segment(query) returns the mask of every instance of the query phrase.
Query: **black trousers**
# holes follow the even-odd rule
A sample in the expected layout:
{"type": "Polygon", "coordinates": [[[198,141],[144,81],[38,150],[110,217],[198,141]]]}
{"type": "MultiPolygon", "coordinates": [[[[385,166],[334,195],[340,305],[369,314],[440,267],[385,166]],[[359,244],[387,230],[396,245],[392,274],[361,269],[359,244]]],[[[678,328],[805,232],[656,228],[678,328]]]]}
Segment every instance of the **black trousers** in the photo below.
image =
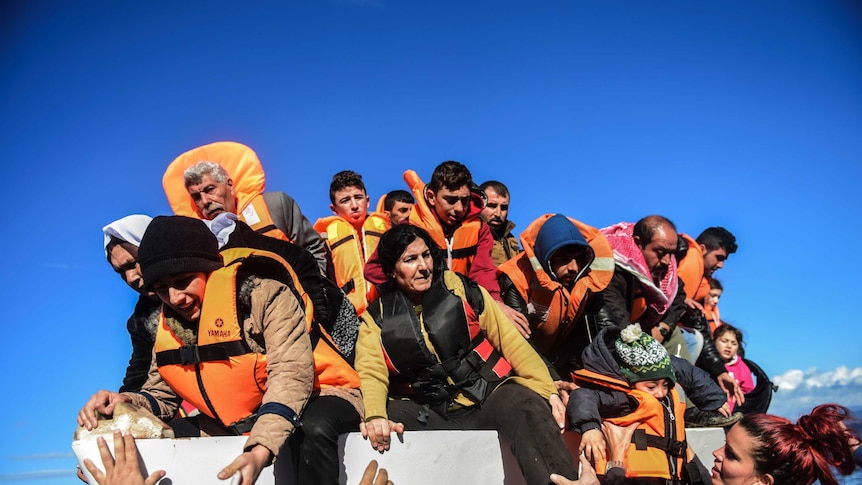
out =
{"type": "Polygon", "coordinates": [[[570,478],[577,477],[577,470],[552,415],[549,403],[533,391],[518,384],[509,382],[502,385],[491,394],[482,405],[458,409],[449,413],[444,417],[414,401],[404,400],[390,401],[387,407],[390,420],[403,423],[406,430],[495,430],[511,442],[511,451],[516,458],[528,485],[551,484],[549,477],[552,472],[570,478]]]}
{"type": "Polygon", "coordinates": [[[288,441],[294,461],[298,485],[337,485],[341,466],[338,460],[338,440],[340,434],[359,430],[360,417],[353,405],[343,399],[333,396],[322,396],[310,399],[301,416],[302,426],[295,431],[288,441]]]}

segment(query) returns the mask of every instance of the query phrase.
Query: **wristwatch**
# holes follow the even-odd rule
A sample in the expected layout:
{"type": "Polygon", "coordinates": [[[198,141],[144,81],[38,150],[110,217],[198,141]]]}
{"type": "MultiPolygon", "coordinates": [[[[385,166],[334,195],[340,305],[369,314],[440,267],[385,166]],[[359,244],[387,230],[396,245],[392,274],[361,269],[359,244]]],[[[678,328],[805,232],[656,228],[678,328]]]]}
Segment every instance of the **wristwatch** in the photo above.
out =
{"type": "Polygon", "coordinates": [[[606,465],[605,472],[606,476],[612,468],[619,468],[624,469],[624,465],[623,461],[615,460],[611,461],[608,461],[606,465]]]}
{"type": "Polygon", "coordinates": [[[664,327],[659,324],[658,326],[660,335],[663,337],[667,337],[669,333],[669,329],[664,327]]]}

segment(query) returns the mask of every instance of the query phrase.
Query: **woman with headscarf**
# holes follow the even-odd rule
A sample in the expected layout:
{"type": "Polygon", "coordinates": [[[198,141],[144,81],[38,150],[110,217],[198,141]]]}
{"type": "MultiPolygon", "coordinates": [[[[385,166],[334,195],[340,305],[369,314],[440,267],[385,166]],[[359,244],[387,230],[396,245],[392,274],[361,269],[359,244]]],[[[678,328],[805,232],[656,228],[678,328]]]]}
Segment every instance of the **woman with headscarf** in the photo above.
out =
{"type": "Polygon", "coordinates": [[[528,484],[547,484],[551,472],[573,477],[576,472],[570,455],[560,435],[564,422],[562,403],[545,364],[505,316],[486,290],[456,273],[442,270],[442,260],[430,235],[423,229],[410,225],[397,225],[382,236],[378,248],[381,267],[389,280],[379,287],[380,296],[363,315],[357,347],[356,368],[360,375],[367,418],[361,430],[379,452],[389,449],[391,431],[455,429],[495,429],[509,441],[528,484]]]}
{"type": "Polygon", "coordinates": [[[108,261],[116,273],[120,275],[129,287],[139,293],[139,298],[134,310],[127,322],[127,329],[131,338],[132,352],[120,392],[130,392],[139,391],[146,380],[152,355],[152,351],[161,303],[154,293],[145,291],[140,266],[138,262],[138,248],[144,233],[152,220],[150,216],[133,214],[112,222],[103,228],[105,254],[108,261]]]}

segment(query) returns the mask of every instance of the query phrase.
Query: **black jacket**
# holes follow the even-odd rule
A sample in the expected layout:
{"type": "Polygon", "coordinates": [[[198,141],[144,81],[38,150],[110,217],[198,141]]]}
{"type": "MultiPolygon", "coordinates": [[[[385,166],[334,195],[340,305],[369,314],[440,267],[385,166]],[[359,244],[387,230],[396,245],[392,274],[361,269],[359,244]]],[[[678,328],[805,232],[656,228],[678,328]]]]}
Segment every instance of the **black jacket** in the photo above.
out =
{"type": "MultiPolygon", "coordinates": [[[[631,323],[632,303],[641,296],[641,285],[634,275],[616,265],[612,279],[603,292],[603,306],[597,313],[597,325],[599,330],[611,327],[623,328],[631,323]]],[[[648,333],[658,322],[663,322],[669,325],[672,331],[686,307],[684,285],[680,278],[676,297],[663,315],[656,315],[649,307],[639,320],[643,322],[654,322],[649,325],[642,325],[643,331],[648,333]]]]}
{"type": "Polygon", "coordinates": [[[158,325],[161,302],[158,298],[152,298],[142,294],[138,300],[133,313],[127,321],[127,329],[131,338],[132,352],[121,387],[119,392],[135,392],[139,391],[147,379],[152,357],[152,351],[155,339],[155,334],[158,325]]]}

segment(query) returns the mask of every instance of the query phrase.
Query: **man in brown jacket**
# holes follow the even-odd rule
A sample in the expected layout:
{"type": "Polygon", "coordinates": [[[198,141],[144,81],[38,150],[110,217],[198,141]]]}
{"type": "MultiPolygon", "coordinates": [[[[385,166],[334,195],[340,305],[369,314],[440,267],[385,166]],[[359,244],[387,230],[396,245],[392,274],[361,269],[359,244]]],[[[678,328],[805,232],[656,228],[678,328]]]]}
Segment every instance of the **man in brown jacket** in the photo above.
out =
{"type": "Polygon", "coordinates": [[[192,402],[201,412],[199,423],[203,434],[216,435],[250,434],[243,453],[219,473],[218,478],[226,479],[239,471],[244,485],[254,484],[262,469],[276,457],[295,428],[312,391],[314,376],[314,362],[303,306],[290,287],[278,281],[259,277],[243,269],[243,262],[224,267],[216,238],[202,221],[179,216],[155,218],[145,233],[139,249],[139,260],[146,288],[154,291],[164,303],[148,378],[139,393],[117,393],[103,390],[94,394],[78,415],[78,423],[90,430],[97,425],[96,411],[109,416],[117,402],[127,402],[149,409],[162,419],[173,416],[182,398],[192,402]]]}
{"type": "Polygon", "coordinates": [[[501,182],[490,180],[480,185],[480,189],[485,193],[487,200],[486,204],[479,217],[489,225],[494,239],[494,245],[492,249],[492,259],[495,265],[499,266],[518,255],[521,251],[517,238],[512,234],[515,224],[508,220],[510,197],[509,189],[501,182]]]}

